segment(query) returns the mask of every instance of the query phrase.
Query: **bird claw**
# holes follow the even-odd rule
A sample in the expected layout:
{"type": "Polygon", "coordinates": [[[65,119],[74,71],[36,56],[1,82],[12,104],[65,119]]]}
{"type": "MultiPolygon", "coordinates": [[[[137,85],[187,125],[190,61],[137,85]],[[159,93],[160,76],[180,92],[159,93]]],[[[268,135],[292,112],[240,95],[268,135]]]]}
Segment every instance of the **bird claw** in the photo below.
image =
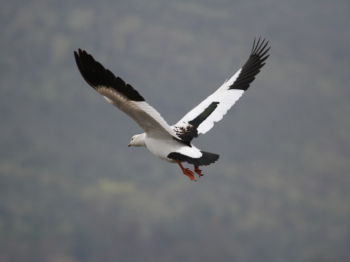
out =
{"type": "Polygon", "coordinates": [[[200,177],[204,176],[203,175],[202,172],[203,171],[199,169],[198,166],[195,166],[195,170],[194,168],[195,174],[196,172],[199,176],[200,177]]]}
{"type": "Polygon", "coordinates": [[[196,181],[196,179],[194,175],[193,176],[194,173],[187,168],[186,167],[183,171],[184,174],[190,178],[190,180],[196,181]]]}

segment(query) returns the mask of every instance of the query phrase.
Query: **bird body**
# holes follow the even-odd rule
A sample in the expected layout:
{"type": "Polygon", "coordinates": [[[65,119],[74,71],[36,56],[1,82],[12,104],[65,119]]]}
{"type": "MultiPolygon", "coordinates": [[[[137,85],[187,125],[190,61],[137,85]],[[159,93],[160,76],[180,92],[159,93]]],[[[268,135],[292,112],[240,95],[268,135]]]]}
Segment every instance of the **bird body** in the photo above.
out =
{"type": "Polygon", "coordinates": [[[89,54],[85,51],[74,52],[75,57],[78,68],[81,74],[88,84],[103,96],[110,103],[115,106],[128,115],[143,129],[145,133],[133,136],[128,146],[145,146],[155,155],[161,159],[171,163],[178,163],[184,174],[188,176],[191,180],[195,180],[194,173],[187,168],[184,168],[181,163],[186,162],[195,166],[194,170],[200,177],[204,176],[198,166],[208,165],[215,162],[219,159],[219,155],[199,150],[191,143],[192,139],[206,133],[213,127],[214,123],[220,121],[227,112],[249,87],[251,83],[264,65],[264,62],[268,57],[267,53],[270,48],[266,48],[268,43],[259,39],[256,44],[254,39],[251,55],[244,66],[240,69],[215,92],[188,113],[179,121],[174,126],[169,126],[159,113],[145,101],[145,99],[130,85],[125,83],[121,78],[117,77],[107,69],[106,69],[89,54]]]}
{"type": "Polygon", "coordinates": [[[148,138],[147,133],[145,137],[146,146],[153,154],[161,159],[171,163],[176,163],[176,160],[172,159],[167,156],[173,152],[177,152],[181,153],[185,155],[194,156],[200,156],[199,151],[199,150],[192,145],[192,147],[191,148],[176,140],[172,139],[157,139],[149,137],[148,138]]]}

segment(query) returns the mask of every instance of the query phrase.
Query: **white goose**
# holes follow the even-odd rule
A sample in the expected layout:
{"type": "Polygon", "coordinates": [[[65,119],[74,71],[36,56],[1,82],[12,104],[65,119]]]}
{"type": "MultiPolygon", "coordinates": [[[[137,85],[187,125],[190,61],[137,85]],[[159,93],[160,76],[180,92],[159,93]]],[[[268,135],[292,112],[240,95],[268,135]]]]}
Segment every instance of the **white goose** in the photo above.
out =
{"type": "Polygon", "coordinates": [[[204,176],[198,167],[204,165],[209,165],[219,159],[219,155],[199,150],[191,142],[192,139],[199,136],[199,134],[204,134],[212,128],[215,122],[219,121],[249,87],[252,82],[265,64],[264,62],[268,57],[267,53],[270,48],[266,48],[268,43],[259,39],[256,44],[254,39],[254,41],[251,53],[249,58],[242,68],[228,80],[215,92],[184,116],[179,122],[172,126],[169,126],[159,113],[151,106],[144,99],[131,85],[127,84],[119,77],[115,77],[113,73],[106,69],[89,54],[86,51],[79,49],[78,53],[74,52],[76,62],[81,74],[88,84],[103,96],[107,101],[121,110],[132,118],[143,129],[145,133],[133,136],[128,146],[146,146],[153,154],[166,161],[172,163],[178,163],[184,174],[192,180],[196,180],[194,173],[187,168],[184,168],[181,163],[186,162],[194,165],[194,172],[200,176],[204,176]]]}

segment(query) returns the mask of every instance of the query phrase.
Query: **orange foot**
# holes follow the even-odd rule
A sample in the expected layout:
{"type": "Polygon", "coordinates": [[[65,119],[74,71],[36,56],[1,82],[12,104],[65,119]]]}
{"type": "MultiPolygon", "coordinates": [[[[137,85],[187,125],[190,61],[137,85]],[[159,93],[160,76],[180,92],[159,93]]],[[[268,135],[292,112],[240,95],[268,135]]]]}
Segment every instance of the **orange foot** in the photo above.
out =
{"type": "Polygon", "coordinates": [[[183,168],[183,173],[190,178],[190,180],[196,181],[196,179],[194,175],[193,176],[194,173],[187,168],[185,168],[184,170],[183,168]]]}
{"type": "Polygon", "coordinates": [[[203,171],[199,169],[198,166],[195,166],[195,170],[194,168],[195,174],[196,172],[199,176],[200,177],[204,176],[203,175],[202,172],[203,171]]]}
{"type": "Polygon", "coordinates": [[[182,166],[180,161],[176,161],[179,165],[181,168],[183,172],[183,174],[184,174],[190,178],[190,180],[195,181],[196,181],[196,179],[194,175],[193,175],[194,173],[187,168],[185,168],[182,166]]]}

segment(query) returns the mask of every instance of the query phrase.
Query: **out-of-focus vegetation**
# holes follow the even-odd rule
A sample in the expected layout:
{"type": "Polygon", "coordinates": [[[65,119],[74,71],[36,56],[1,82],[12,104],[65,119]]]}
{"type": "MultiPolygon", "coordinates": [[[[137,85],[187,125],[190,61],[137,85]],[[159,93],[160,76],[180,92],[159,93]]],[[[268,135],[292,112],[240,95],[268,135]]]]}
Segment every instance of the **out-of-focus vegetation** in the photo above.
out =
{"type": "Polygon", "coordinates": [[[0,12],[0,101],[0,261],[90,262],[95,261],[278,261],[295,262],[350,261],[350,102],[349,79],[350,43],[349,22],[350,5],[348,1],[211,1],[82,1],[31,1],[3,2],[0,12]],[[260,36],[267,37],[272,47],[266,65],[248,91],[215,128],[195,141],[199,148],[221,154],[220,161],[203,169],[205,176],[195,183],[182,174],[180,168],[157,159],[144,148],[126,148],[131,136],[142,131],[131,119],[110,105],[84,82],[76,67],[72,51],[84,48],[106,67],[132,85],[172,124],[209,95],[242,66],[249,56],[253,39],[260,36]]]}

